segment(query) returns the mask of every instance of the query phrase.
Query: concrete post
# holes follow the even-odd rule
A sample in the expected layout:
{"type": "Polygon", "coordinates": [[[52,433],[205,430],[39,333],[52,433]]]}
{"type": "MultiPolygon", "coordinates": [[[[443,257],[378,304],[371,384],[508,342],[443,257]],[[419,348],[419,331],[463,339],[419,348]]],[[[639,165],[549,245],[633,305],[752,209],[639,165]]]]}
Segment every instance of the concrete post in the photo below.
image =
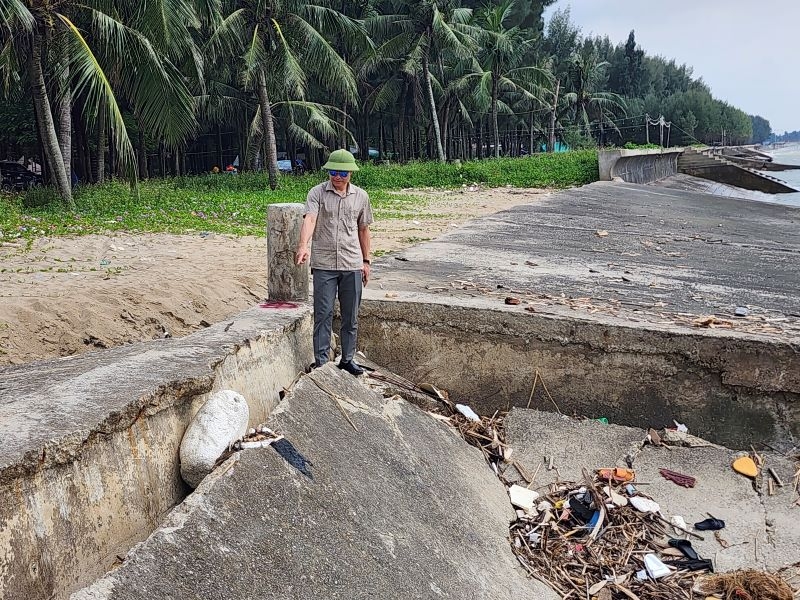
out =
{"type": "Polygon", "coordinates": [[[268,300],[287,301],[307,301],[309,296],[309,264],[295,265],[295,254],[299,241],[300,231],[303,219],[304,205],[299,203],[268,205],[268,224],[267,235],[268,257],[268,300]]]}

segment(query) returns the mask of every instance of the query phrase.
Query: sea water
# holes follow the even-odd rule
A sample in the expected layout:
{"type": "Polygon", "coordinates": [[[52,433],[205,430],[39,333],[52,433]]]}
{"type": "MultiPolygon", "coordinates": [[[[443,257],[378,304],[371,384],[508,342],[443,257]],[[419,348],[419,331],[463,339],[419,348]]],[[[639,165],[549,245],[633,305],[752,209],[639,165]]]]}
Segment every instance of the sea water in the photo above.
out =
{"type": "MultiPolygon", "coordinates": [[[[775,163],[795,165],[800,165],[800,145],[795,145],[785,148],[780,148],[766,153],[773,157],[775,163]]],[[[764,172],[766,174],[779,179],[785,182],[793,188],[800,189],[800,170],[787,170],[785,171],[776,171],[764,172]]],[[[770,195],[770,201],[780,204],[800,207],[800,192],[796,193],[770,195]]]]}

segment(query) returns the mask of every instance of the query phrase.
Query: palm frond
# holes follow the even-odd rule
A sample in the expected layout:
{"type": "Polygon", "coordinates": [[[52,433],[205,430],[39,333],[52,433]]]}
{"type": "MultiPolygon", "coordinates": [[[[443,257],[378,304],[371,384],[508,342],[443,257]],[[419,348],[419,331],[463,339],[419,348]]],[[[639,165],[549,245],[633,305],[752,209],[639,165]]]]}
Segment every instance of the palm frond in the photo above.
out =
{"type": "Polygon", "coordinates": [[[104,106],[108,114],[95,115],[100,122],[109,124],[121,166],[135,185],[138,178],[136,157],[119,107],[109,81],[82,34],[70,19],[59,13],[55,13],[55,17],[63,23],[71,35],[72,39],[70,59],[71,73],[76,83],[75,90],[76,94],[84,93],[88,99],[88,105],[93,107],[104,106]]]}
{"type": "Polygon", "coordinates": [[[21,0],[0,0],[0,24],[5,28],[11,31],[20,30],[24,32],[28,32],[32,31],[35,24],[35,19],[33,15],[21,0]]]}

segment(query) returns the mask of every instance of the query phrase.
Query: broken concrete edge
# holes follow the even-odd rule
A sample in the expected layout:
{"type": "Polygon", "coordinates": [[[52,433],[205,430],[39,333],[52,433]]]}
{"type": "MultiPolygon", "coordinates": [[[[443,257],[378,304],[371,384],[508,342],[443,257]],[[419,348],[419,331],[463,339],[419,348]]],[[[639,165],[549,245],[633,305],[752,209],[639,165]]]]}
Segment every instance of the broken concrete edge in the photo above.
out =
{"type": "MultiPolygon", "coordinates": [[[[229,472],[238,462],[240,457],[239,452],[235,452],[202,480],[195,490],[180,503],[167,513],[159,527],[145,539],[130,548],[126,555],[125,560],[136,553],[139,548],[160,538],[167,538],[175,532],[181,529],[195,511],[202,508],[205,498],[214,488],[217,482],[229,472]]],[[[70,595],[70,600],[106,600],[110,598],[115,586],[114,571],[110,571],[90,585],[70,595]]]]}
{"type": "Polygon", "coordinates": [[[646,323],[632,325],[624,320],[611,317],[588,318],[573,314],[530,313],[484,299],[446,297],[416,293],[398,293],[398,298],[382,299],[365,294],[361,312],[362,319],[380,316],[384,322],[409,322],[434,329],[469,332],[487,336],[504,336],[513,335],[546,343],[556,342],[562,345],[581,345],[592,351],[636,353],[642,355],[676,354],[720,373],[723,383],[732,386],[743,386],[766,392],[800,392],[800,340],[776,338],[717,329],[692,330],[646,323]],[[778,365],[781,361],[798,362],[798,368],[784,372],[771,373],[760,370],[751,377],[729,370],[733,343],[740,345],[739,355],[757,357],[761,360],[778,365]],[[610,343],[606,341],[608,328],[614,328],[625,343],[610,343]],[[482,318],[453,319],[453,315],[479,311],[482,318]],[[408,310],[409,306],[426,307],[423,311],[408,310]],[[438,319],[446,311],[453,311],[449,318],[438,319]],[[643,334],[652,336],[652,341],[644,341],[643,334]]]}
{"type": "MultiPolygon", "coordinates": [[[[299,322],[308,311],[303,309],[302,313],[276,329],[260,330],[243,339],[234,331],[223,330],[224,322],[181,338],[143,342],[121,347],[96,351],[52,360],[91,363],[98,352],[111,361],[118,353],[122,358],[132,350],[145,352],[156,343],[161,349],[166,344],[178,347],[215,332],[224,336],[217,347],[219,352],[209,360],[205,367],[201,367],[204,372],[158,385],[150,392],[129,401],[125,406],[109,413],[102,421],[86,424],[86,428],[75,430],[53,438],[38,447],[25,450],[5,464],[0,464],[0,485],[5,485],[15,479],[79,460],[84,448],[95,441],[129,429],[143,417],[150,417],[176,405],[192,401],[197,397],[211,392],[220,367],[231,357],[235,357],[242,348],[250,348],[251,343],[279,338],[296,330],[299,322]]],[[[0,374],[13,372],[24,373],[27,364],[1,369],[0,374]]],[[[37,366],[45,365],[53,361],[36,361],[37,366]]],[[[119,382],[109,382],[113,386],[119,382]]]]}
{"type": "MultiPolygon", "coordinates": [[[[85,588],[70,595],[71,600],[108,600],[119,597],[126,597],[126,592],[130,592],[131,580],[129,579],[131,566],[129,559],[144,560],[146,565],[166,547],[168,552],[179,552],[182,545],[180,531],[192,521],[201,521],[207,518],[203,513],[209,513],[211,520],[219,523],[222,528],[227,529],[226,522],[208,506],[209,500],[213,500],[216,486],[226,478],[235,464],[244,456],[237,451],[204,479],[197,488],[168,514],[158,528],[151,533],[149,537],[130,549],[119,570],[110,571],[85,588]]],[[[482,453],[464,440],[455,427],[444,425],[425,411],[395,396],[387,397],[364,383],[348,376],[328,364],[326,373],[317,373],[318,378],[325,375],[346,378],[340,387],[330,388],[329,380],[320,384],[313,375],[304,374],[274,409],[271,416],[277,422],[292,411],[298,400],[306,406],[309,400],[295,395],[303,392],[304,384],[312,383],[305,391],[324,399],[323,421],[328,424],[333,418],[345,433],[353,433],[345,422],[339,423],[341,416],[348,413],[356,415],[363,411],[371,417],[380,420],[390,420],[403,416],[403,412],[396,413],[393,406],[404,405],[419,415],[419,421],[430,420],[432,431],[441,428],[447,438],[452,434],[462,445],[456,444],[464,453],[472,458],[474,466],[485,464],[482,453]],[[352,390],[356,386],[366,388],[363,393],[381,397],[380,403],[383,407],[383,413],[373,412],[355,395],[346,391],[348,387],[352,390]],[[339,405],[339,413],[331,407],[334,403],[339,405]]],[[[496,497],[504,500],[499,506],[505,510],[499,520],[504,526],[512,520],[513,511],[506,495],[500,491],[503,487],[487,468],[482,476],[498,487],[496,497]]],[[[536,585],[514,559],[509,546],[506,563],[517,573],[521,580],[530,581],[532,585],[536,585]]],[[[293,475],[298,467],[290,462],[280,463],[293,475]]],[[[334,445],[329,451],[346,455],[341,445],[334,445]]],[[[532,596],[538,598],[555,598],[547,589],[546,594],[532,596]]],[[[509,542],[505,536],[498,536],[497,540],[500,544],[509,542]]],[[[365,424],[361,421],[356,431],[364,433],[365,424]]],[[[306,410],[317,411],[319,407],[309,406],[306,410]]],[[[259,473],[263,472],[263,466],[259,463],[259,473]]],[[[187,534],[182,539],[191,539],[191,535],[187,534]]],[[[295,418],[302,420],[308,417],[301,416],[295,418]]],[[[289,435],[288,439],[290,443],[294,436],[289,435]]],[[[304,437],[298,432],[294,432],[300,438],[304,437]]],[[[286,527],[290,530],[292,526],[286,523],[286,527]]],[[[498,583],[505,578],[497,578],[498,583]]],[[[328,447],[328,443],[321,446],[328,447]]]]}
{"type": "Polygon", "coordinates": [[[188,401],[211,390],[214,378],[213,373],[200,378],[193,378],[160,386],[150,394],[133,400],[123,410],[110,413],[106,419],[85,429],[72,432],[50,440],[39,448],[26,451],[17,462],[0,466],[0,485],[4,485],[14,479],[80,460],[84,448],[97,440],[131,428],[143,417],[148,417],[167,409],[174,405],[188,401]]]}

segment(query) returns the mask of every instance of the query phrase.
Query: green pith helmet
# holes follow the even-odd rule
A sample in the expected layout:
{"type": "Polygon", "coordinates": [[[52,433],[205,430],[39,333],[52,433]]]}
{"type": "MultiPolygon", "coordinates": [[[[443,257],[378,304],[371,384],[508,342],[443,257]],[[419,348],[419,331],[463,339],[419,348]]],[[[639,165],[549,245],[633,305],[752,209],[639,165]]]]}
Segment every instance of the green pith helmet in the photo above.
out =
{"type": "Polygon", "coordinates": [[[330,153],[327,163],[321,168],[324,170],[330,170],[354,172],[359,170],[352,153],[345,149],[339,149],[330,153]]]}

